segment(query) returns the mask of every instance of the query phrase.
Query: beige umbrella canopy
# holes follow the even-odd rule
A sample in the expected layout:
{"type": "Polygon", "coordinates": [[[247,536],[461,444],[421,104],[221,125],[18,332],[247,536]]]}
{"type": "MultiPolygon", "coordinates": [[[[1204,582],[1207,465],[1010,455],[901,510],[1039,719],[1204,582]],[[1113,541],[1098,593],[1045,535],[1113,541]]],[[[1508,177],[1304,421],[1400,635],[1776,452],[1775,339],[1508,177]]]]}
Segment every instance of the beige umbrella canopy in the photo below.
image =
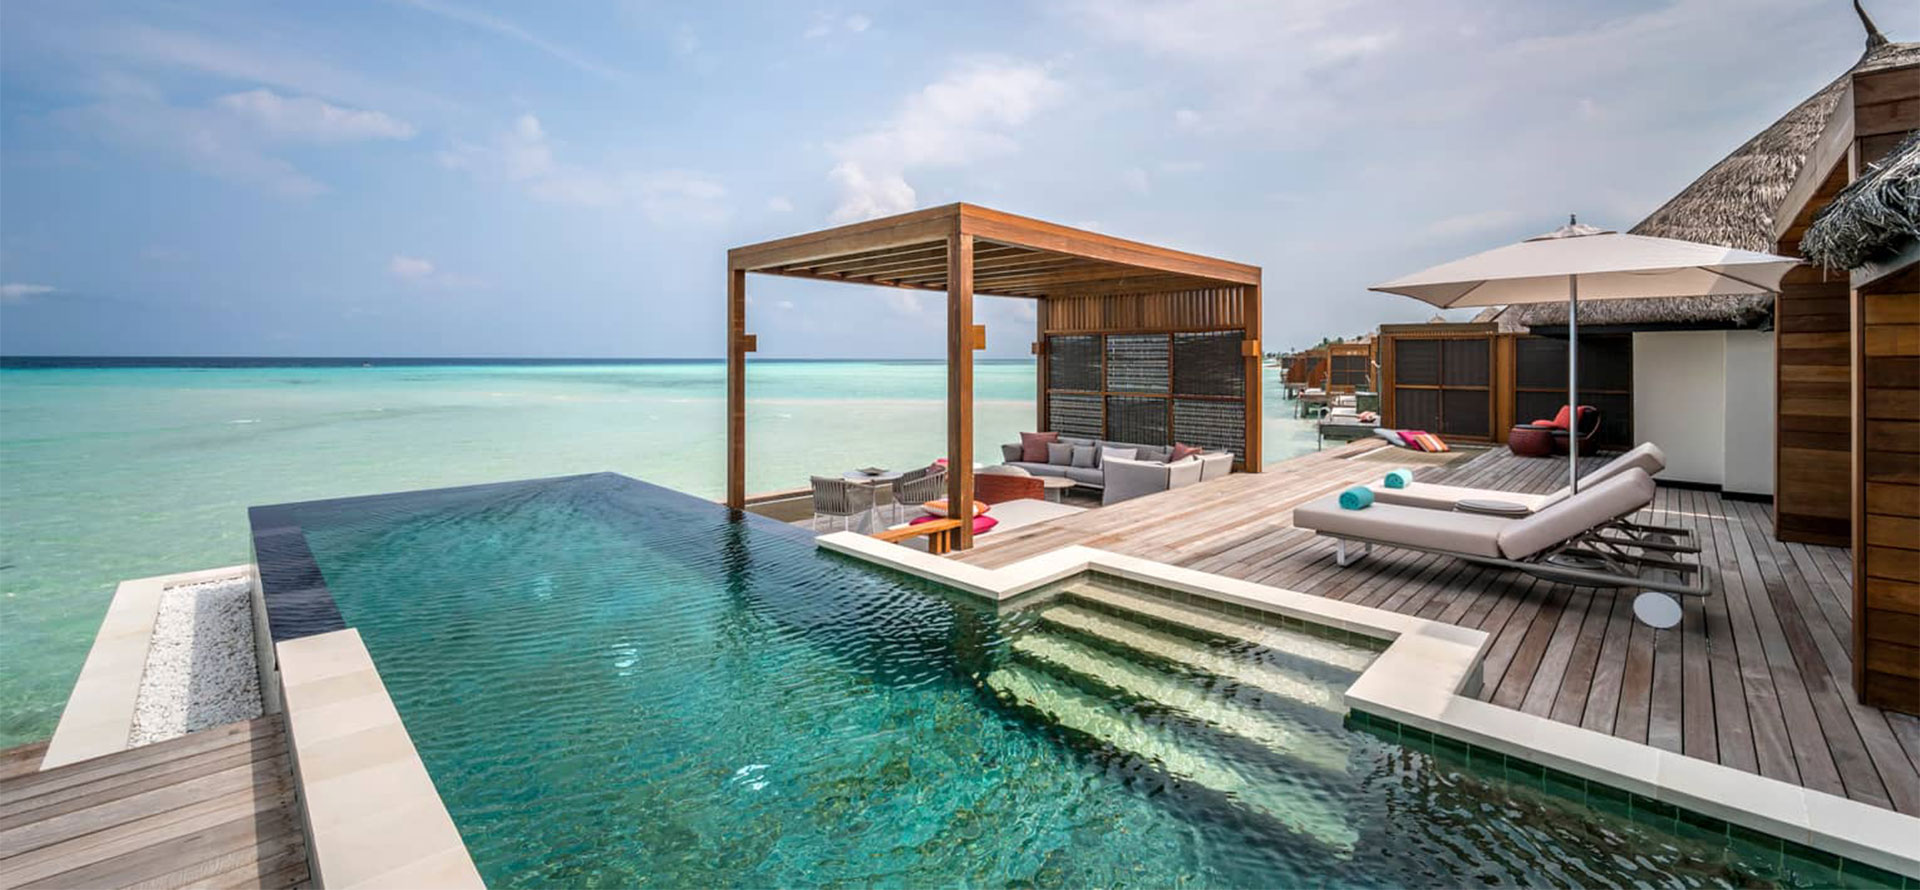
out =
{"type": "MultiPolygon", "coordinates": [[[[1624,234],[1570,221],[1551,233],[1442,264],[1368,289],[1403,295],[1443,308],[1561,302],[1569,305],[1569,405],[1578,406],[1577,321],[1579,300],[1736,295],[1779,291],[1781,277],[1801,261],[1792,258],[1672,239],[1624,234]]],[[[1569,482],[1577,490],[1578,436],[1570,436],[1569,482]]]]}

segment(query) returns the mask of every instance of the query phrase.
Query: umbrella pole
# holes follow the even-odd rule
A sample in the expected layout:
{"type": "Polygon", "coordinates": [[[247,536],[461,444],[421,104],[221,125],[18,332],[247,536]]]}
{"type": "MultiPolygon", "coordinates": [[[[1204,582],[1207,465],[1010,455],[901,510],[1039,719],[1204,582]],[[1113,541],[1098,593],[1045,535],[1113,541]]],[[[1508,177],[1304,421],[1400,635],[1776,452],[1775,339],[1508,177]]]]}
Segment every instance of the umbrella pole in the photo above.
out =
{"type": "Polygon", "coordinates": [[[1569,436],[1569,461],[1568,468],[1569,484],[1573,493],[1578,494],[1578,471],[1577,466],[1580,436],[1579,431],[1580,421],[1578,391],[1578,331],[1577,324],[1578,298],[1577,275],[1569,275],[1569,315],[1568,320],[1569,342],[1568,348],[1569,436]]]}

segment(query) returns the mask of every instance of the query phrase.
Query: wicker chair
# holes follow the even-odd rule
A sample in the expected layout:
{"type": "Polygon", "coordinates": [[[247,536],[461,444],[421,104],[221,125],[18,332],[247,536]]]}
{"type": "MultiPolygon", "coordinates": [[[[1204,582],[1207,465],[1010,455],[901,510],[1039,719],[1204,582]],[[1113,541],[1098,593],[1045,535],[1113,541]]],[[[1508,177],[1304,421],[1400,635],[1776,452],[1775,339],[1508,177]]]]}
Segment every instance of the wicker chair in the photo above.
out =
{"type": "Polygon", "coordinates": [[[873,507],[875,490],[872,485],[842,478],[812,476],[811,480],[813,517],[812,524],[817,530],[821,518],[841,517],[843,528],[850,528],[852,518],[868,511],[873,507]]]}
{"type": "Polygon", "coordinates": [[[892,484],[892,496],[894,504],[894,518],[897,523],[901,518],[905,506],[916,505],[945,496],[947,470],[943,467],[934,466],[906,472],[892,484]]]}

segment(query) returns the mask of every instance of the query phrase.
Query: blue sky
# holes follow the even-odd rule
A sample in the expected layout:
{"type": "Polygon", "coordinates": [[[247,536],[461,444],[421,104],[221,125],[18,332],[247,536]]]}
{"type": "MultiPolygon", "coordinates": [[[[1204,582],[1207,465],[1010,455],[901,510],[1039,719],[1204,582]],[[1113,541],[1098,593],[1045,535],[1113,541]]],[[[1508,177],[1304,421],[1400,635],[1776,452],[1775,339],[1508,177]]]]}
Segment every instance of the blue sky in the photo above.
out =
{"type": "MultiPolygon", "coordinates": [[[[1410,300],[1364,292],[1365,285],[1553,227],[1571,210],[1600,225],[1628,227],[1730,150],[1849,66],[1863,49],[1860,25],[1843,1],[1683,0],[1621,3],[1131,0],[967,4],[650,3],[483,4],[474,0],[351,3],[90,3],[11,0],[0,8],[0,349],[12,354],[708,356],[720,354],[726,247],[956,199],[1264,266],[1268,347],[1280,348],[1432,314],[1410,300]]],[[[918,294],[754,278],[749,320],[765,356],[938,356],[945,318],[918,294]]],[[[992,355],[1025,355],[1032,315],[1021,301],[982,299],[992,355]]],[[[1911,39],[1916,0],[1868,3],[1893,39],[1911,39]]]]}

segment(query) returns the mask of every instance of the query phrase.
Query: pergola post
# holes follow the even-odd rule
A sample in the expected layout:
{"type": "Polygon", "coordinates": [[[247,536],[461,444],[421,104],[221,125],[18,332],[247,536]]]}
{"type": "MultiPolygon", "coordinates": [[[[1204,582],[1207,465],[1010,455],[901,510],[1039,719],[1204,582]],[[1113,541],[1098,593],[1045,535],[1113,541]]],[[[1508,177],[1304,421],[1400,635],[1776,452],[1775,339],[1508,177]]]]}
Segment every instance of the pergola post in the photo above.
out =
{"type": "Polygon", "coordinates": [[[726,505],[734,510],[745,509],[745,462],[746,458],[744,377],[747,346],[745,328],[746,269],[734,267],[730,261],[728,271],[727,373],[727,428],[726,505]]]}
{"type": "Polygon", "coordinates": [[[1261,343],[1262,321],[1262,296],[1261,285],[1256,283],[1242,289],[1244,302],[1243,315],[1245,330],[1243,342],[1245,357],[1245,453],[1242,470],[1251,473],[1261,472],[1263,465],[1263,348],[1261,343]]]}
{"type": "Polygon", "coordinates": [[[948,496],[949,516],[960,521],[956,536],[958,550],[971,548],[973,541],[973,353],[975,346],[973,319],[974,237],[957,230],[949,236],[947,248],[948,360],[947,430],[948,434],[948,496]]]}

